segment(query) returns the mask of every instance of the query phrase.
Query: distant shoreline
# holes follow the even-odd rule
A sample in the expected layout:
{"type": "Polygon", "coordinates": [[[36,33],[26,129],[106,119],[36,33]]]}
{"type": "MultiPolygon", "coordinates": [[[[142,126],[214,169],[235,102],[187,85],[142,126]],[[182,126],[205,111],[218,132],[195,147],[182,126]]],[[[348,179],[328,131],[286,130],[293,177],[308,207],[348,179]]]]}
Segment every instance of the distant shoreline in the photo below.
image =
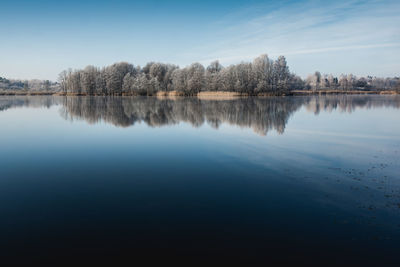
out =
{"type": "MultiPolygon", "coordinates": [[[[291,96],[314,95],[341,95],[339,94],[348,95],[396,95],[400,94],[400,92],[383,90],[381,91],[369,91],[351,90],[347,91],[337,90],[319,90],[315,91],[311,90],[294,90],[292,91],[284,92],[252,94],[242,93],[227,91],[206,91],[200,92],[196,94],[188,95],[182,92],[172,91],[169,92],[165,91],[158,92],[155,94],[148,96],[167,97],[193,97],[195,96],[202,99],[213,98],[226,98],[249,97],[258,97],[281,96],[291,96]]],[[[44,92],[36,91],[38,92],[20,91],[0,91],[0,96],[48,96],[52,95],[59,96],[144,96],[139,94],[124,94],[126,93],[116,94],[102,95],[98,94],[90,95],[82,93],[75,93],[53,92],[44,92]]]]}

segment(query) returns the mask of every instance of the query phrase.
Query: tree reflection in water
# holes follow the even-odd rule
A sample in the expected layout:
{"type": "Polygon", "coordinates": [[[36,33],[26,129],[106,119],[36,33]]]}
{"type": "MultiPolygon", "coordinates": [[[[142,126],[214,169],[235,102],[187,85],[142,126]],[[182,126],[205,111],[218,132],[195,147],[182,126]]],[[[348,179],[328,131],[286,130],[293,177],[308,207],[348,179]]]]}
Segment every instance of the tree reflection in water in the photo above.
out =
{"type": "Polygon", "coordinates": [[[400,96],[372,96],[350,95],[333,95],[329,96],[279,97],[258,98],[254,97],[223,100],[207,100],[196,98],[181,98],[173,99],[150,97],[98,97],[94,96],[88,97],[20,96],[6,96],[0,98],[0,112],[10,108],[27,106],[32,107],[50,107],[54,105],[61,105],[60,113],[62,117],[68,120],[84,120],[90,124],[94,124],[103,121],[118,127],[129,127],[138,123],[143,122],[152,127],[160,127],[166,125],[173,125],[182,122],[190,123],[194,127],[199,127],[206,123],[217,129],[222,124],[226,123],[245,128],[251,128],[260,135],[266,135],[270,130],[274,130],[282,134],[290,117],[303,106],[309,111],[318,114],[322,111],[328,111],[337,110],[345,112],[351,112],[358,108],[390,107],[395,108],[400,108],[400,96]]]}

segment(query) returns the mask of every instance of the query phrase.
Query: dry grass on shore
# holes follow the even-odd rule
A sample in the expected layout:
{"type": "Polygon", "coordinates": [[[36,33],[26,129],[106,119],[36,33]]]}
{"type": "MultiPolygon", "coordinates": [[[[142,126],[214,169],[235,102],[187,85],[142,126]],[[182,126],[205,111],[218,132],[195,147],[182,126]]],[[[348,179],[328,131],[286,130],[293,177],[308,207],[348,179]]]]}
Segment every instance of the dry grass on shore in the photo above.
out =
{"type": "Polygon", "coordinates": [[[339,90],[319,90],[315,91],[311,90],[295,90],[290,92],[294,95],[308,95],[335,94],[386,94],[390,95],[394,94],[398,94],[398,92],[394,91],[371,91],[351,90],[347,91],[339,90]]]}
{"type": "Polygon", "coordinates": [[[381,91],[380,94],[383,95],[395,95],[400,94],[400,91],[396,92],[397,91],[381,91]]]}
{"type": "Polygon", "coordinates": [[[173,91],[158,91],[156,94],[157,97],[170,97],[185,96],[183,92],[173,91]]]}
{"type": "Polygon", "coordinates": [[[206,100],[211,99],[217,99],[221,100],[230,99],[247,96],[237,92],[217,91],[202,91],[204,92],[199,92],[197,95],[198,98],[206,100]]]}
{"type": "MultiPolygon", "coordinates": [[[[315,91],[311,90],[292,90],[294,91],[283,92],[279,92],[261,93],[251,96],[264,97],[276,96],[297,95],[327,95],[331,94],[366,95],[366,94],[371,95],[395,95],[400,94],[400,91],[369,91],[353,90],[349,91],[337,90],[319,90],[315,91]]],[[[208,99],[220,99],[218,100],[232,99],[240,97],[247,97],[251,95],[237,92],[227,91],[203,91],[191,96],[196,96],[201,99],[207,100],[208,99]]],[[[14,91],[9,90],[5,91],[0,91],[0,96],[11,95],[9,96],[17,95],[15,96],[34,95],[45,95],[68,96],[88,96],[87,94],[79,93],[52,92],[36,91],[14,91]]],[[[188,96],[184,92],[172,91],[160,91],[153,95],[159,98],[171,98],[171,99],[188,96]]],[[[128,94],[122,94],[122,96],[135,96],[128,94]]]]}
{"type": "Polygon", "coordinates": [[[31,95],[33,96],[38,95],[36,96],[45,95],[53,95],[57,92],[52,92],[34,91],[12,91],[6,90],[8,91],[0,91],[0,96],[27,96],[31,95]]]}

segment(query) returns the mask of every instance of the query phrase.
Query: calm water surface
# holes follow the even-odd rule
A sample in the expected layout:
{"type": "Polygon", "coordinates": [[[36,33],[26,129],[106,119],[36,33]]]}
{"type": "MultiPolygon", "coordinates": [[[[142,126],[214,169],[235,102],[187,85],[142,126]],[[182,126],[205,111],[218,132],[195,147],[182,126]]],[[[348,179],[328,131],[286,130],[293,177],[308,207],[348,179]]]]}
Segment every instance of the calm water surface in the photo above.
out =
{"type": "Polygon", "coordinates": [[[225,100],[174,99],[107,97],[0,97],[0,256],[2,263],[39,263],[46,264],[116,262],[126,261],[132,264],[145,260],[149,263],[163,261],[195,263],[240,263],[247,266],[269,263],[301,263],[395,265],[400,263],[400,96],[314,96],[310,97],[257,98],[225,100]]]}

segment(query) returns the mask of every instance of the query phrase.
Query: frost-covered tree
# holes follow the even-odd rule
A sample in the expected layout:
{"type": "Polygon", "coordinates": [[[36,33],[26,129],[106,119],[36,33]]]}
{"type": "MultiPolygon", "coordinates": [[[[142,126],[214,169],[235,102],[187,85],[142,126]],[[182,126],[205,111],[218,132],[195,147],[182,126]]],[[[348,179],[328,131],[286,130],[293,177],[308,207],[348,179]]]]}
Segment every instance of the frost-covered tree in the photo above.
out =
{"type": "Polygon", "coordinates": [[[133,73],[134,69],[133,65],[125,62],[120,62],[122,63],[116,63],[106,68],[105,71],[106,87],[109,95],[110,94],[121,94],[122,92],[123,79],[127,73],[133,73]]]}
{"type": "Polygon", "coordinates": [[[185,92],[187,87],[186,80],[187,72],[186,74],[186,69],[177,69],[173,71],[172,76],[172,85],[174,89],[175,90],[179,92],[185,92]]]}
{"type": "Polygon", "coordinates": [[[187,88],[189,94],[195,94],[199,92],[204,88],[205,84],[205,70],[203,66],[199,63],[193,63],[187,70],[188,75],[187,88]]]}
{"type": "Polygon", "coordinates": [[[220,73],[223,68],[223,67],[219,62],[218,60],[210,63],[206,70],[205,77],[206,86],[206,90],[213,91],[218,91],[221,86],[221,77],[220,73]]]}
{"type": "MultiPolygon", "coordinates": [[[[337,78],[332,75],[322,74],[318,71],[308,77],[304,80],[289,71],[288,65],[285,56],[280,56],[274,61],[265,54],[256,58],[251,62],[243,62],[233,65],[224,68],[217,60],[213,62],[206,68],[198,62],[181,69],[175,65],[153,62],[147,63],[143,68],[135,67],[131,64],[124,62],[117,63],[100,69],[93,66],[89,66],[82,70],[71,70],[63,71],[59,77],[59,89],[66,93],[93,95],[140,95],[152,95],[160,91],[177,91],[190,96],[206,90],[213,91],[232,91],[250,95],[255,95],[261,93],[285,93],[291,90],[301,90],[305,88],[313,90],[337,89],[348,90],[395,90],[400,78],[379,78],[370,76],[359,78],[351,74],[344,74],[337,78]]],[[[25,83],[20,81],[11,81],[0,77],[0,89],[7,88],[23,88],[25,83]]],[[[46,81],[30,80],[28,89],[45,90],[46,86],[46,81]]],[[[51,83],[49,88],[56,88],[51,83]]]]}
{"type": "Polygon", "coordinates": [[[274,63],[273,67],[274,67],[273,71],[274,79],[274,90],[280,91],[284,91],[288,89],[287,85],[288,85],[290,75],[289,68],[287,65],[286,58],[283,56],[279,56],[279,57],[274,63]]]}
{"type": "Polygon", "coordinates": [[[271,91],[272,87],[272,83],[273,75],[272,77],[273,69],[273,63],[266,54],[265,54],[258,57],[254,60],[252,65],[253,75],[253,79],[255,79],[256,86],[255,91],[258,92],[264,92],[271,91]]]}
{"type": "Polygon", "coordinates": [[[82,72],[81,81],[80,79],[81,83],[82,92],[86,94],[91,95],[95,94],[96,90],[96,83],[97,69],[93,66],[87,66],[82,72]]]}
{"type": "Polygon", "coordinates": [[[349,86],[348,80],[347,79],[347,75],[342,74],[339,79],[339,83],[340,87],[343,91],[348,90],[349,86]]]}

